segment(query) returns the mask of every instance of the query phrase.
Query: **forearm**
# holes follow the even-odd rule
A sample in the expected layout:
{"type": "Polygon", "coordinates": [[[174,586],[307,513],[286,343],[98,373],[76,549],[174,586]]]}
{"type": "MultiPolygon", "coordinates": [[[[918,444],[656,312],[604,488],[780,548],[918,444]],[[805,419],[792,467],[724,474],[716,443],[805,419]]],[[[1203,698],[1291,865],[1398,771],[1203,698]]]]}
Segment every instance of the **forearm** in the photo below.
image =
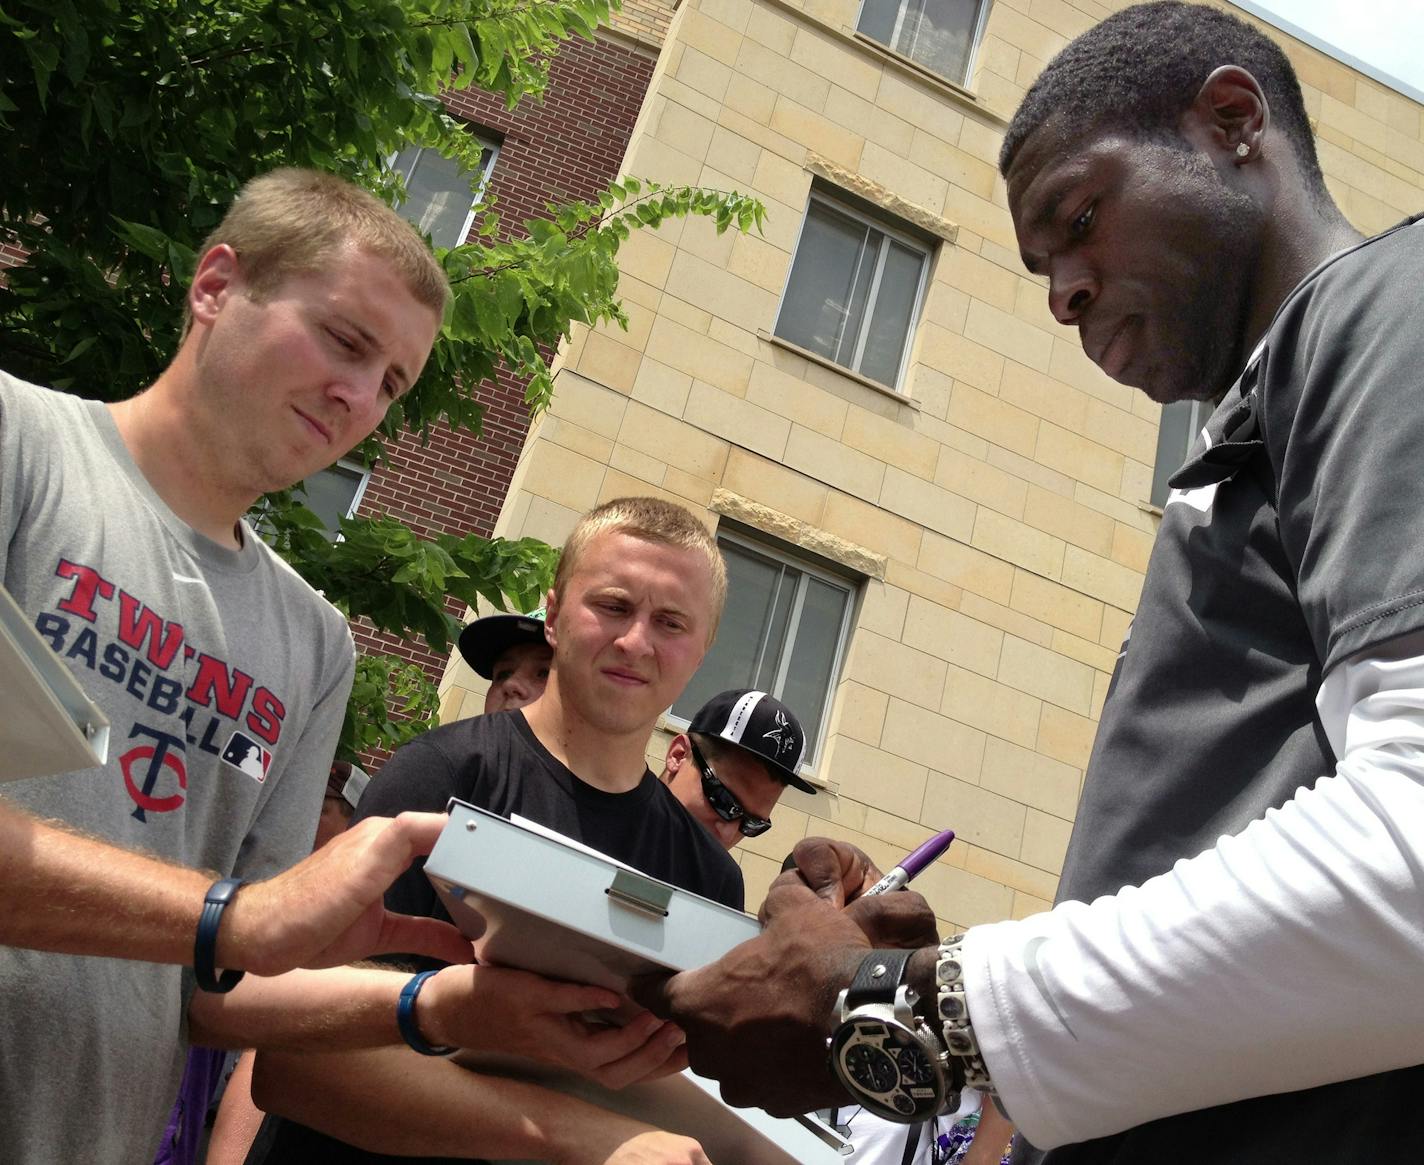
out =
{"type": "Polygon", "coordinates": [[[401,1042],[396,1020],[397,999],[410,974],[373,967],[345,967],[322,970],[300,970],[269,978],[249,975],[229,994],[194,993],[189,1008],[189,1041],[211,1047],[342,1050],[374,1047],[401,1042]]]}
{"type": "Polygon", "coordinates": [[[998,1165],[1007,1151],[1015,1127],[998,1110],[992,1098],[985,1095],[980,1112],[980,1117],[974,1138],[964,1159],[964,1165],[998,1165]]]}
{"type": "MultiPolygon", "coordinates": [[[[590,1027],[579,1018],[587,1012],[617,1007],[620,997],[604,988],[558,982],[513,969],[453,964],[422,980],[410,1018],[425,1044],[523,1056],[572,1070],[615,1088],[684,1066],[681,1032],[646,1014],[621,1027],[590,1027]]],[[[216,1047],[247,1047],[285,1051],[337,1051],[403,1043],[397,1014],[401,992],[412,980],[410,973],[375,967],[344,967],[293,972],[270,978],[249,976],[226,996],[196,992],[188,1007],[190,1041],[216,1047]]]]}
{"type": "Polygon", "coordinates": [[[1159,1117],[1262,1094],[1290,1091],[1374,1073],[1424,1060],[1424,1003],[1413,974],[1424,948],[1417,897],[1424,861],[1416,831],[1401,825],[1424,819],[1424,744],[1398,743],[1352,750],[1336,773],[1231,839],[1142,885],[1089,904],[1069,903],[1027,920],[971,929],[965,944],[966,985],[976,1034],[1009,1113],[1029,1140],[1042,1148],[1100,1136],[1159,1117]]]}
{"type": "Polygon", "coordinates": [[[206,1165],[244,1165],[262,1122],[262,1114],[252,1100],[252,1075],[254,1054],[249,1051],[242,1055],[228,1080],[212,1129],[205,1158],[206,1165]]]}
{"type": "Polygon", "coordinates": [[[601,1160],[622,1143],[650,1127],[534,1084],[477,1074],[447,1060],[421,1057],[401,1047],[333,1055],[260,1052],[256,1060],[253,1093],[259,1107],[309,1126],[370,1152],[410,1156],[443,1156],[563,1162],[601,1160]]]}
{"type": "Polygon", "coordinates": [[[204,895],[215,877],[133,852],[34,818],[0,799],[0,944],[65,953],[128,958],[154,962],[186,964],[192,961],[194,939],[204,895]]]}

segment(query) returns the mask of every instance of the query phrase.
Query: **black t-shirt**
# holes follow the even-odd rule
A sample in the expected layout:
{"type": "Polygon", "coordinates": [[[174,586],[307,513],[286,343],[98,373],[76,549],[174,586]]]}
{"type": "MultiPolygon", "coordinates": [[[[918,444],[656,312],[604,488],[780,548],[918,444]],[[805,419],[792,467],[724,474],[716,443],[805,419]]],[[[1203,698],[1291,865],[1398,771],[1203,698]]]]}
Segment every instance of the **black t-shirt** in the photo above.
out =
{"type": "MultiPolygon", "coordinates": [[[[365,791],[354,820],[411,810],[443,812],[452,797],[507,817],[519,815],[572,837],[643,872],[736,909],[744,907],[741,870],[722,845],[690,815],[650,770],[632,792],[606,793],[578,779],[540,744],[519,710],[462,720],[430,731],[397,751],[365,791]]],[[[415,1160],[367,1153],[293,1122],[268,1117],[248,1159],[248,1165],[266,1165],[340,1162],[348,1165],[415,1160]]],[[[449,919],[424,872],[422,858],[386,892],[386,907],[403,913],[449,919]]],[[[406,957],[402,964],[432,967],[440,964],[406,957]]]]}
{"type": "MultiPolygon", "coordinates": [[[[1208,422],[1207,434],[1174,478],[1138,610],[1109,688],[1059,889],[1059,900],[1087,901],[1145,881],[1235,833],[1334,770],[1336,760],[1313,704],[1323,676],[1348,655],[1424,627],[1424,538],[1418,534],[1424,507],[1424,354],[1424,225],[1410,222],[1325,263],[1283,303],[1258,354],[1208,422]]],[[[1234,1165],[1424,1161],[1424,1067],[1319,1088],[1270,1096],[1155,1121],[1115,1136],[1039,1154],[1024,1147],[1014,1160],[1052,1165],[1234,1165]]]]}
{"type": "MultiPolygon", "coordinates": [[[[611,794],[581,781],[540,744],[521,712],[514,711],[461,720],[428,732],[397,751],[364,793],[355,820],[409,810],[444,811],[451,796],[505,817],[523,816],[573,838],[650,875],[740,910],[744,904],[740,867],[649,770],[634,791],[611,794]]],[[[386,896],[388,908],[405,913],[449,919],[423,871],[423,858],[395,883],[386,896]]]]}

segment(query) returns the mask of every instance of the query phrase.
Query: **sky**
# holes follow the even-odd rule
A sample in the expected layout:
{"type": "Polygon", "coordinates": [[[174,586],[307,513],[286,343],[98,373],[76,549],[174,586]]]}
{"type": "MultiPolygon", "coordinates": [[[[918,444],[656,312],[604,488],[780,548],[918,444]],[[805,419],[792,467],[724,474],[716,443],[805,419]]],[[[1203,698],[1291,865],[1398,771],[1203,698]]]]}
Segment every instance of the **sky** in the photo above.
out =
{"type": "Polygon", "coordinates": [[[1242,7],[1277,16],[1412,88],[1416,94],[1424,94],[1424,0],[1251,0],[1242,7]]]}

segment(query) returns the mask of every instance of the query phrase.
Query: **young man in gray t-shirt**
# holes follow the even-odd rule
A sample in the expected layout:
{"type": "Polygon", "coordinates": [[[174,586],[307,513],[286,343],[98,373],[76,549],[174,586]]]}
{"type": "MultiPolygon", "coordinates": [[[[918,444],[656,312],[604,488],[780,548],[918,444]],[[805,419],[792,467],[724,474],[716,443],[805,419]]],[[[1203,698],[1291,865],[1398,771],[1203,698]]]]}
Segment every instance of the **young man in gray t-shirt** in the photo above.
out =
{"type": "MultiPolygon", "coordinates": [[[[172,364],[140,395],[110,407],[0,377],[0,561],[6,588],[112,722],[110,758],[103,768],[20,782],[4,790],[12,804],[104,840],[194,866],[253,879],[273,875],[307,852],[352,677],[354,646],[342,616],[253,535],[242,516],[263,492],[292,485],[331,463],[368,435],[418,374],[432,345],[447,294],[442,273],[418,237],[376,200],[334,177],[283,170],[250,184],[201,257],[188,295],[189,329],[172,364]],[[335,215],[334,228],[295,247],[297,215],[318,209],[335,215]]],[[[189,987],[176,967],[0,949],[0,1027],[8,1053],[0,1070],[0,1139],[6,1160],[139,1160],[152,1146],[173,1093],[189,987]],[[84,1096],[85,1120],[64,1120],[66,1095],[84,1096]],[[66,1048],[64,1072],[51,1060],[66,1048]]]]}
{"type": "MultiPolygon", "coordinates": [[[[264,492],[292,485],[335,461],[372,432],[390,406],[419,376],[440,325],[449,290],[441,268],[412,228],[372,196],[328,175],[286,169],[250,182],[203,249],[186,301],[190,324],[172,364],[138,397],[107,407],[0,376],[0,577],[35,626],[113,723],[111,757],[104,767],[7,785],[0,811],[0,841],[20,839],[0,857],[0,939],[36,949],[0,949],[0,1159],[20,1165],[72,1161],[128,1163],[151,1160],[176,1090],[185,1034],[219,1046],[368,1045],[396,1040],[395,1008],[406,975],[350,968],[243,982],[230,996],[195,992],[166,938],[184,918],[166,883],[192,866],[248,879],[270,877],[308,852],[352,676],[354,648],[343,618],[253,535],[242,516],[264,492]],[[144,860],[123,851],[142,850],[165,859],[151,895],[131,892],[144,860]],[[127,890],[106,898],[92,873],[111,865],[127,890]],[[131,943],[107,923],[106,902],[125,912],[131,943]],[[76,933],[75,911],[106,934],[92,944],[76,933]],[[48,817],[89,836],[77,839],[35,821],[48,817]],[[88,869],[65,859],[68,851],[89,855],[88,869]],[[41,950],[127,956],[89,959],[41,950]]],[[[422,995],[418,1021],[429,1038],[477,1047],[492,1042],[537,1053],[568,1012],[609,1005],[609,992],[550,984],[517,973],[455,967],[422,995]]],[[[374,897],[343,947],[334,926],[301,957],[272,965],[233,949],[234,926],[245,917],[270,932],[240,889],[218,936],[218,957],[271,974],[299,962],[336,962],[401,942],[374,897]]],[[[585,1067],[632,1049],[571,1043],[554,1054],[585,1067]]],[[[469,959],[468,945],[426,923],[422,943],[449,960],[469,959]]],[[[380,826],[344,847],[346,869],[371,865],[380,826]]]]}

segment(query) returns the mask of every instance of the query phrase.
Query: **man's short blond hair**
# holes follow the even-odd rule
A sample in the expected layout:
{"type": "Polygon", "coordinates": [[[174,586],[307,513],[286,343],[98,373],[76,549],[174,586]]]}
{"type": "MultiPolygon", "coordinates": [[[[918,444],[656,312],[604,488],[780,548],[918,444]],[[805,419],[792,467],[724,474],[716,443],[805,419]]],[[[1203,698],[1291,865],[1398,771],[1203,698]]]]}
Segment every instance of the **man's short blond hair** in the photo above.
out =
{"type": "Polygon", "coordinates": [[[691,512],[682,506],[653,497],[626,497],[611,500],[586,513],[580,520],[564,544],[553,584],[554,593],[562,600],[566,583],[575,571],[579,557],[596,537],[609,532],[621,533],[645,541],[695,551],[704,558],[710,571],[712,584],[712,609],[708,637],[709,644],[717,629],[725,604],[727,588],[726,566],[713,536],[691,512]]]}
{"type": "Polygon", "coordinates": [[[442,316],[451,294],[448,279],[433,253],[411,224],[374,195],[335,175],[309,169],[281,168],[252,179],[239,192],[228,212],[202,245],[200,256],[222,243],[231,246],[237,254],[243,275],[254,297],[260,300],[292,275],[318,272],[348,245],[392,264],[415,299],[442,316]]]}

